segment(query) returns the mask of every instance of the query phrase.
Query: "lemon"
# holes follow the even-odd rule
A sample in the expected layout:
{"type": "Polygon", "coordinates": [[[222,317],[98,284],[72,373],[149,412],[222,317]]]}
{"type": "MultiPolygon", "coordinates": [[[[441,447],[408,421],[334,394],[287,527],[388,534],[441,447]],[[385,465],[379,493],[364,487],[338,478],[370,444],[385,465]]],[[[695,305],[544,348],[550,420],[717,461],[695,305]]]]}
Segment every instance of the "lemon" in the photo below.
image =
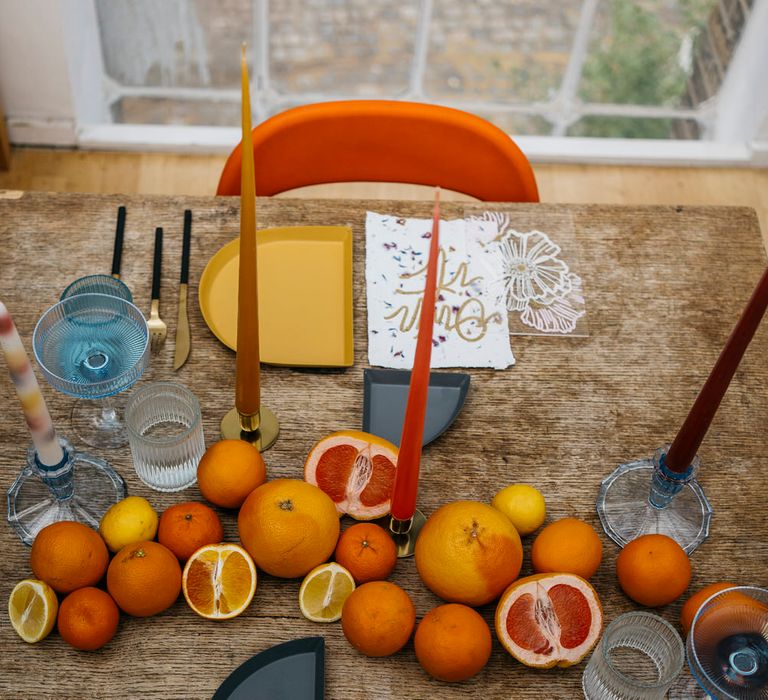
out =
{"type": "Polygon", "coordinates": [[[158,526],[158,515],[147,500],[141,497],[129,496],[110,507],[103,516],[99,528],[99,532],[112,552],[117,552],[126,545],[154,539],[158,526]]]}
{"type": "Polygon", "coordinates": [[[302,614],[308,619],[315,622],[332,622],[340,619],[344,603],[355,588],[354,580],[349,570],[334,562],[330,562],[319,566],[310,571],[303,580],[299,593],[299,603],[302,614]]]}
{"type": "Polygon", "coordinates": [[[20,582],[15,586],[10,595],[8,604],[9,618],[15,630],[23,640],[29,643],[34,643],[42,640],[51,632],[56,620],[58,609],[58,601],[54,590],[47,584],[42,581],[33,579],[28,579],[20,582]]]}
{"type": "Polygon", "coordinates": [[[497,493],[492,500],[491,505],[509,518],[521,536],[530,534],[540,527],[544,522],[546,515],[545,501],[541,493],[535,488],[526,484],[515,484],[506,487],[497,493]]]}

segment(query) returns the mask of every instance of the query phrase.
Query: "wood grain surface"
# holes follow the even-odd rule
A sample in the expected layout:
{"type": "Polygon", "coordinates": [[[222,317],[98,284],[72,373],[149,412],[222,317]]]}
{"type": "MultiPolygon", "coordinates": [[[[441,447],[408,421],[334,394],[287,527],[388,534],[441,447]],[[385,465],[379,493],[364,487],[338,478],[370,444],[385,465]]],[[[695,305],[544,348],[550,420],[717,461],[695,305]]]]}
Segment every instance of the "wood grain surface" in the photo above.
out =
{"type": "MultiPolygon", "coordinates": [[[[514,481],[535,484],[547,499],[548,521],[571,515],[595,524],[604,542],[603,563],[593,580],[609,620],[637,607],[620,592],[613,570],[618,548],[603,535],[594,508],[600,480],[622,462],[646,456],[673,438],[766,264],[759,227],[753,210],[733,207],[640,207],[445,203],[444,218],[496,208],[525,220],[570,221],[579,244],[591,335],[585,338],[513,337],[517,366],[504,371],[472,370],[469,397],[455,426],[424,450],[419,503],[425,514],[458,497],[488,501],[498,489],[514,481]]],[[[583,666],[538,672],[516,663],[496,642],[487,668],[473,680],[454,685],[433,681],[418,666],[411,643],[391,658],[371,659],[360,655],[344,640],[339,624],[317,625],[303,619],[297,605],[299,581],[282,581],[261,573],[255,600],[245,614],[228,622],[203,621],[180,599],[169,611],[150,619],[122,617],[117,637],[100,652],[75,652],[54,632],[42,643],[27,646],[10,628],[5,603],[15,582],[30,576],[29,553],[8,526],[0,527],[0,695],[4,698],[206,698],[238,664],[275,643],[318,634],[326,637],[326,698],[578,698],[583,666]]],[[[109,272],[117,206],[128,209],[122,275],[142,310],[149,308],[153,228],[165,228],[161,315],[170,322],[169,341],[140,382],[171,378],[190,387],[201,401],[207,444],[218,440],[218,424],[234,398],[234,356],[206,328],[197,305],[196,284],[208,259],[238,232],[238,201],[228,198],[29,194],[0,196],[0,297],[7,305],[29,350],[34,323],[70,281],[86,273],[109,272]],[[171,371],[184,208],[193,209],[190,283],[191,357],[178,373],[171,371]]],[[[701,482],[715,510],[710,538],[692,555],[694,589],[713,581],[768,585],[768,528],[765,481],[768,461],[768,323],[754,339],[701,448],[701,482]]],[[[316,440],[334,430],[361,426],[363,371],[367,365],[364,268],[364,222],[366,209],[429,218],[431,202],[259,199],[259,227],[304,224],[350,225],[354,232],[355,366],[343,371],[313,371],[263,367],[263,401],[280,417],[281,437],[265,456],[269,477],[301,477],[304,458],[316,440]]],[[[7,489],[23,464],[29,438],[10,380],[0,377],[0,483],[7,489]]],[[[196,486],[175,495],[151,491],[136,479],[127,447],[102,456],[126,478],[129,493],[146,497],[159,511],[176,502],[201,499],[196,486]]],[[[412,595],[419,618],[440,601],[422,585],[412,559],[399,561],[392,578],[412,595]]],[[[59,431],[66,436],[73,399],[42,386],[59,431]]],[[[222,512],[227,540],[237,541],[234,513],[222,512]]],[[[679,601],[656,611],[677,626],[679,601]]],[[[526,538],[523,574],[530,573],[530,538],[526,538]]],[[[492,624],[494,605],[479,610],[492,624]]]]}

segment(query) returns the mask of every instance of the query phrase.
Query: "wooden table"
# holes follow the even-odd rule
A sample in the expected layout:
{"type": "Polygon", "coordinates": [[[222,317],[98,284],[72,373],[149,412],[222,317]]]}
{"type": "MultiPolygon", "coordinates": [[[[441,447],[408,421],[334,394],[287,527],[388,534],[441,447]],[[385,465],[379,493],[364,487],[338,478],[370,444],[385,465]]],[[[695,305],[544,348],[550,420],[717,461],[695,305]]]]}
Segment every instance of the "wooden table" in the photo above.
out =
{"type": "MultiPolygon", "coordinates": [[[[427,515],[444,503],[461,497],[488,501],[500,487],[517,481],[535,484],[546,496],[549,520],[571,515],[591,521],[603,535],[594,508],[600,480],[622,462],[645,456],[673,438],[762,271],[765,259],[755,212],[742,208],[723,208],[445,204],[445,218],[491,208],[512,213],[517,220],[569,221],[580,244],[590,334],[588,338],[514,337],[517,366],[506,371],[472,370],[470,396],[456,425],[425,451],[419,503],[427,515]]],[[[281,581],[261,573],[257,594],[248,612],[223,624],[200,619],[180,599],[169,611],[148,620],[123,616],[116,639],[97,653],[77,652],[54,633],[39,645],[26,645],[15,635],[3,611],[0,626],[0,696],[5,697],[208,697],[233,669],[256,652],[278,642],[319,634],[326,637],[327,698],[423,698],[428,697],[579,698],[582,666],[538,672],[516,663],[496,642],[488,667],[476,678],[456,686],[433,681],[419,668],[410,643],[392,658],[372,659],[361,656],[346,643],[339,624],[317,625],[304,620],[297,606],[298,581],[281,581]]],[[[161,314],[170,322],[169,342],[142,381],[173,378],[191,387],[201,401],[207,444],[218,439],[218,421],[233,402],[234,356],[206,329],[197,305],[195,286],[209,257],[237,233],[238,201],[233,199],[0,193],[0,296],[12,312],[28,349],[36,320],[69,281],[87,273],[109,272],[116,210],[123,203],[128,211],[122,275],[143,310],[149,307],[152,235],[156,225],[166,230],[161,314]],[[171,371],[183,208],[194,210],[190,312],[194,344],[189,361],[177,374],[171,371]]],[[[701,448],[701,482],[715,510],[710,538],[693,554],[693,588],[719,580],[767,585],[768,531],[765,482],[768,459],[768,324],[762,325],[701,448]]],[[[362,372],[367,364],[364,273],[364,220],[366,210],[430,217],[431,202],[264,200],[259,201],[259,225],[350,224],[355,234],[355,366],[345,371],[327,372],[264,367],[263,398],[281,419],[281,438],[266,455],[269,477],[301,477],[304,458],[315,440],[334,430],[361,426],[362,372]]],[[[0,476],[5,490],[23,465],[28,436],[10,381],[0,378],[0,476]]],[[[15,582],[30,576],[28,552],[8,526],[0,528],[0,600],[5,601],[15,582]]],[[[619,591],[613,569],[617,547],[604,535],[604,560],[593,582],[602,598],[607,622],[636,606],[619,591]]],[[[131,494],[146,496],[159,511],[175,502],[200,499],[196,486],[175,495],[150,491],[135,478],[127,447],[104,456],[125,476],[131,494]]],[[[439,601],[419,581],[413,560],[400,560],[391,579],[411,593],[419,618],[439,601]]],[[[72,400],[43,386],[56,424],[66,436],[72,400]]],[[[222,513],[227,539],[237,541],[234,513],[222,513]]],[[[657,611],[676,625],[680,602],[657,611]]],[[[530,573],[530,538],[526,538],[523,575],[530,573]]],[[[491,623],[494,605],[480,609],[491,623]]]]}

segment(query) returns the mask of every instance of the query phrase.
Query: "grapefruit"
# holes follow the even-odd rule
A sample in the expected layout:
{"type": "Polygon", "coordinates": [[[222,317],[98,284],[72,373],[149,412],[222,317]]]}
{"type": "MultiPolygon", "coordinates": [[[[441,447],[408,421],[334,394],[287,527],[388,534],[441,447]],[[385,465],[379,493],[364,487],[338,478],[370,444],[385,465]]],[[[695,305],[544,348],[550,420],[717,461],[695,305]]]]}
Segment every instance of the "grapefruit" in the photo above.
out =
{"type": "Polygon", "coordinates": [[[496,610],[495,621],[497,636],[506,650],[521,663],[534,668],[566,667],[580,662],[592,649],[600,637],[603,625],[602,607],[596,592],[586,580],[574,574],[562,573],[549,573],[535,575],[520,579],[508,587],[501,597],[496,610]]]}
{"type": "Polygon", "coordinates": [[[415,548],[415,562],[419,575],[430,590],[448,602],[463,603],[470,606],[479,606],[494,600],[519,574],[522,562],[522,547],[519,534],[510,520],[490,505],[473,501],[457,501],[442,506],[429,517],[418,536],[415,548]]]}
{"type": "Polygon", "coordinates": [[[371,520],[387,515],[390,511],[390,502],[394,481],[398,451],[396,446],[380,437],[362,431],[347,430],[332,433],[315,444],[307,457],[304,468],[304,477],[307,482],[317,486],[330,496],[339,513],[347,514],[358,520],[371,520]]]}

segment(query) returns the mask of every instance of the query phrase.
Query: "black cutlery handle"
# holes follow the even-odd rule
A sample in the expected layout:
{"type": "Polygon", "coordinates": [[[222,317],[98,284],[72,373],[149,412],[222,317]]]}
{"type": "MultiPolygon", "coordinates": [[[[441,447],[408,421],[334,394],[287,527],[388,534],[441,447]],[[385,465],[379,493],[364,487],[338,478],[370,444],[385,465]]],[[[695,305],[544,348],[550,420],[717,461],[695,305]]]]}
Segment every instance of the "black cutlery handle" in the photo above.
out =
{"type": "Polygon", "coordinates": [[[160,298],[161,275],[162,253],[163,231],[162,227],[157,227],[155,233],[155,238],[153,263],[152,291],[151,296],[152,300],[160,298]]]}
{"type": "Polygon", "coordinates": [[[182,252],[180,283],[184,284],[188,283],[189,273],[190,243],[191,245],[191,230],[192,214],[191,210],[185,210],[184,215],[183,241],[182,252]]]}
{"type": "Polygon", "coordinates": [[[115,236],[111,274],[114,276],[120,276],[121,262],[126,214],[126,208],[120,205],[118,212],[115,236]]]}

